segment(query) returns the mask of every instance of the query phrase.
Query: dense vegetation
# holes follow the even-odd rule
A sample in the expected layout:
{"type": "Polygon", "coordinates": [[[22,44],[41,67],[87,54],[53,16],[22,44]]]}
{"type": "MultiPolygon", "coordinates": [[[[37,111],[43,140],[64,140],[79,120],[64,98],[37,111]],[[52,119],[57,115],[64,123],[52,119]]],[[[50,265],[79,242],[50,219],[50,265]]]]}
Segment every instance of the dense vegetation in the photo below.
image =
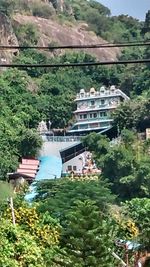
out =
{"type": "MultiPolygon", "coordinates": [[[[7,196],[12,196],[12,191],[5,184],[1,184],[0,211],[0,234],[1,238],[0,245],[0,263],[2,267],[9,266],[19,267],[32,266],[41,266],[45,267],[52,266],[56,267],[61,266],[78,266],[76,267],[95,266],[119,266],[119,261],[112,256],[112,252],[118,253],[124,261],[125,259],[125,252],[123,248],[120,250],[115,244],[118,239],[131,241],[136,244],[140,244],[140,250],[149,249],[149,207],[150,203],[148,198],[134,198],[125,202],[120,205],[115,205],[116,201],[109,188],[109,184],[101,179],[97,181],[84,181],[69,180],[64,178],[60,180],[44,181],[38,184],[38,193],[36,197],[36,202],[29,206],[23,199],[23,194],[14,198],[14,203],[15,225],[12,224],[12,218],[10,206],[5,200],[7,196]]],[[[133,253],[129,253],[129,260],[131,264],[134,260],[133,253]]]]}
{"type": "Polygon", "coordinates": [[[102,176],[104,180],[107,179],[111,184],[112,192],[116,194],[121,200],[130,199],[137,197],[150,197],[150,167],[149,169],[150,164],[149,153],[150,144],[149,140],[143,141],[139,141],[135,133],[125,129],[124,131],[123,129],[116,145],[110,145],[110,141],[107,137],[98,135],[94,133],[89,135],[83,139],[87,148],[92,151],[95,159],[98,165],[102,170],[102,176]]]}
{"type": "MultiPolygon", "coordinates": [[[[119,266],[119,261],[114,258],[111,253],[115,251],[125,260],[124,250],[116,248],[115,241],[119,239],[131,241],[141,245],[141,249],[150,249],[150,229],[149,225],[150,209],[150,161],[149,157],[150,141],[141,142],[138,137],[138,132],[143,132],[150,124],[150,82],[149,78],[150,64],[138,64],[106,67],[89,67],[61,69],[31,68],[10,69],[1,73],[0,82],[0,103],[1,107],[0,122],[0,180],[6,180],[6,173],[15,170],[21,157],[31,157],[36,155],[42,143],[36,131],[39,121],[43,119],[52,121],[52,128],[65,128],[72,123],[72,112],[74,108],[74,98],[79,89],[94,87],[98,89],[101,85],[108,86],[114,84],[122,89],[131,99],[128,103],[122,104],[114,113],[114,125],[118,128],[119,141],[117,145],[111,144],[108,137],[92,134],[84,138],[85,144],[93,154],[98,167],[102,168],[102,175],[95,180],[74,180],[63,178],[59,180],[45,181],[37,184],[37,193],[34,204],[28,205],[24,200],[24,195],[14,197],[14,209],[16,221],[16,225],[12,224],[10,204],[6,202],[7,197],[13,196],[12,189],[5,183],[0,182],[0,266],[5,267],[40,267],[59,266],[92,267],[119,266]]],[[[150,12],[147,13],[145,22],[140,22],[134,18],[122,15],[117,17],[111,17],[110,10],[97,2],[93,1],[66,0],[64,10],[60,12],[55,1],[50,1],[53,5],[39,1],[30,1],[29,5],[26,0],[22,1],[13,0],[0,0],[0,9],[11,18],[16,11],[25,14],[61,20],[65,22],[69,20],[72,24],[81,21],[87,21],[89,28],[108,40],[118,42],[122,41],[145,40],[149,39],[150,19],[150,12]]],[[[54,53],[49,55],[35,50],[28,49],[21,52],[13,59],[13,63],[56,63],[97,61],[92,56],[85,53],[68,53],[59,56],[54,53]]],[[[37,44],[39,36],[36,26],[29,24],[19,26],[13,25],[17,37],[20,45],[28,46],[37,44]]],[[[119,59],[149,58],[150,48],[129,48],[122,51],[119,59]]],[[[130,263],[134,260],[131,252],[130,263]]]]}

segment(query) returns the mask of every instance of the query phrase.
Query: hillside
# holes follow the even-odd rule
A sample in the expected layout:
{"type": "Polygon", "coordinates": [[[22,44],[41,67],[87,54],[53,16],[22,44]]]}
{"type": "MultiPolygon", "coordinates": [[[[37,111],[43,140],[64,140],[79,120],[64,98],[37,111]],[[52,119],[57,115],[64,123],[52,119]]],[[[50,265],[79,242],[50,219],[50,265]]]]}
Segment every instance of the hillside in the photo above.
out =
{"type": "MultiPolygon", "coordinates": [[[[95,33],[88,30],[88,25],[85,23],[77,23],[77,25],[73,24],[70,23],[70,26],[67,26],[67,23],[60,24],[59,22],[54,20],[31,16],[25,16],[18,14],[13,17],[15,23],[22,25],[29,23],[33,24],[36,27],[39,34],[39,37],[37,45],[41,46],[45,46],[55,43],[53,44],[62,45],[71,45],[98,44],[102,44],[107,42],[102,38],[96,35],[95,33]]],[[[98,59],[101,60],[115,60],[119,54],[119,50],[118,48],[106,49],[102,49],[98,48],[100,49],[90,49],[84,50],[83,48],[83,51],[93,55],[94,56],[98,59]]]]}
{"type": "MultiPolygon", "coordinates": [[[[144,140],[144,131],[150,127],[150,63],[112,65],[107,66],[87,64],[99,60],[119,60],[150,59],[150,46],[141,45],[122,49],[103,49],[70,51],[66,50],[48,52],[41,50],[28,48],[29,46],[46,45],[50,46],[59,45],[116,42],[148,41],[150,37],[150,9],[147,13],[144,24],[131,17],[123,15],[112,17],[110,9],[93,0],[0,0],[0,45],[17,46],[26,46],[27,49],[17,50],[6,50],[0,49],[0,63],[12,63],[19,64],[17,68],[0,68],[0,176],[0,267],[59,267],[63,266],[90,267],[135,266],[149,267],[150,261],[150,229],[149,225],[150,209],[150,139],[144,140]],[[43,165],[45,180],[36,179],[33,185],[36,195],[32,203],[28,203],[25,197],[28,185],[23,188],[23,176],[17,168],[22,158],[36,158],[42,146],[42,141],[37,131],[38,124],[42,119],[46,122],[49,130],[54,136],[56,132],[68,134],[67,127],[74,123],[73,112],[76,108],[74,99],[81,88],[87,91],[94,87],[98,92],[102,86],[108,88],[113,84],[129,96],[130,100],[122,103],[112,114],[113,124],[112,130],[117,129],[117,138],[113,142],[106,136],[93,132],[86,136],[82,137],[82,141],[88,151],[92,152],[92,157],[87,156],[84,161],[78,154],[77,158],[82,166],[79,173],[73,173],[60,179],[48,179],[46,172],[48,167],[50,176],[54,177],[53,162],[43,165]],[[87,63],[86,66],[74,66],[49,68],[46,64],[61,64],[66,63],[87,63]],[[16,179],[16,193],[7,181],[10,173],[22,179],[16,179]],[[101,173],[93,176],[91,172],[91,166],[98,167],[101,173]],[[84,168],[89,171],[85,174],[84,168]],[[24,64],[30,64],[29,68],[24,64]]],[[[91,102],[90,117],[93,124],[95,120],[107,120],[106,114],[111,107],[102,100],[98,108],[91,102]],[[91,114],[98,110],[97,116],[91,114]]],[[[114,104],[113,95],[109,101],[114,104]]],[[[32,169],[29,175],[37,172],[32,169]]],[[[84,119],[83,113],[80,119],[84,119]]]]}
{"type": "MultiPolygon", "coordinates": [[[[0,44],[1,46],[5,45],[9,45],[16,46],[18,45],[18,41],[16,36],[13,30],[10,19],[3,14],[1,12],[0,17],[0,44]]],[[[13,55],[17,55],[15,54],[19,51],[15,50],[11,51],[1,50],[0,53],[0,63],[4,64],[5,63],[9,63],[12,59],[13,55]]]]}
{"type": "MultiPolygon", "coordinates": [[[[20,0],[22,1],[14,0],[0,0],[0,43],[3,45],[16,45],[18,44],[23,45],[22,40],[26,40],[26,45],[51,45],[55,44],[59,45],[80,44],[92,44],[105,43],[109,41],[114,42],[133,40],[139,38],[140,38],[141,23],[137,20],[131,17],[126,16],[110,17],[110,10],[106,7],[97,2],[92,0],[88,1],[84,0],[81,1],[77,0],[20,0]],[[30,36],[34,32],[37,38],[28,43],[28,39],[26,35],[27,30],[30,36]]],[[[115,60],[120,54],[120,50],[116,48],[109,49],[94,49],[86,50],[86,52],[91,54],[99,60],[115,60]]],[[[13,54],[0,51],[1,58],[2,62],[10,62],[13,54]]],[[[15,56],[17,51],[12,51],[15,56]]],[[[62,54],[61,50],[58,54],[62,54]]]]}
{"type": "MultiPolygon", "coordinates": [[[[51,120],[53,128],[61,128],[65,129],[73,123],[74,99],[77,92],[82,88],[88,89],[92,87],[98,89],[102,86],[116,85],[133,99],[134,103],[120,109],[117,114],[116,123],[122,129],[124,126],[142,131],[149,125],[149,95],[150,89],[149,78],[149,65],[124,65],[120,66],[106,66],[51,69],[47,68],[23,68],[9,69],[1,73],[0,82],[0,103],[2,110],[0,117],[1,128],[0,133],[1,142],[0,151],[0,176],[2,180],[6,177],[6,173],[14,170],[18,163],[18,159],[23,156],[34,156],[41,144],[40,140],[35,131],[39,122],[43,119],[47,121],[51,120]]],[[[71,0],[57,1],[57,6],[55,1],[48,1],[20,0],[0,0],[0,45],[7,45],[35,46],[40,45],[56,45],[105,43],[107,41],[115,42],[120,41],[146,40],[149,29],[149,22],[148,15],[144,25],[132,17],[125,16],[111,17],[109,9],[92,0],[88,1],[71,0]]],[[[100,60],[131,59],[149,57],[149,49],[139,48],[131,48],[122,50],[114,49],[99,49],[80,51],[62,51],[42,52],[35,49],[29,49],[21,51],[16,51],[0,50],[0,62],[4,64],[9,62],[25,64],[46,64],[70,62],[74,63],[100,60]]]]}

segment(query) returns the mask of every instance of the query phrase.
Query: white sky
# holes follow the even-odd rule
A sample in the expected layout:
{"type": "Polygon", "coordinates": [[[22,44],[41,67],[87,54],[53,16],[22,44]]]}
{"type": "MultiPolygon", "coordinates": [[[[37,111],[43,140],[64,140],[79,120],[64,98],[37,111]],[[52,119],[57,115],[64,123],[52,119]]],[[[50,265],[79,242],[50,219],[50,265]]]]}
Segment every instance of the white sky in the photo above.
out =
{"type": "Polygon", "coordinates": [[[111,10],[111,14],[114,15],[126,14],[127,15],[135,17],[133,18],[137,18],[140,20],[145,20],[145,15],[148,10],[150,10],[150,0],[96,0],[98,1],[109,8],[111,10]]]}

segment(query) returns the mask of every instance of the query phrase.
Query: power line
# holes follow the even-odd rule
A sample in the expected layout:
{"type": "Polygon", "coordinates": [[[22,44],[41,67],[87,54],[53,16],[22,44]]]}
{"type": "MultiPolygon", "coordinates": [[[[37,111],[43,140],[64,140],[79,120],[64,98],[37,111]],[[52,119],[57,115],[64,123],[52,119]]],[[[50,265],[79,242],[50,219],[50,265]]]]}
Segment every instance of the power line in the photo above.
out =
{"type": "Polygon", "coordinates": [[[131,60],[113,61],[109,61],[95,62],[91,62],[73,63],[65,63],[59,64],[61,63],[55,64],[0,64],[0,67],[7,68],[11,67],[12,68],[29,68],[27,67],[36,68],[57,68],[74,67],[78,67],[91,66],[108,65],[114,65],[129,64],[146,63],[150,63],[150,59],[139,59],[137,60],[131,60]]]}
{"type": "Polygon", "coordinates": [[[52,46],[18,46],[9,46],[3,45],[5,46],[0,46],[0,50],[15,50],[13,49],[22,50],[31,49],[48,50],[66,49],[90,49],[95,48],[93,49],[100,48],[107,48],[131,47],[137,47],[142,46],[140,47],[146,46],[150,46],[150,42],[130,42],[126,43],[115,43],[117,44],[111,43],[100,44],[78,45],[70,45],[52,46]]]}

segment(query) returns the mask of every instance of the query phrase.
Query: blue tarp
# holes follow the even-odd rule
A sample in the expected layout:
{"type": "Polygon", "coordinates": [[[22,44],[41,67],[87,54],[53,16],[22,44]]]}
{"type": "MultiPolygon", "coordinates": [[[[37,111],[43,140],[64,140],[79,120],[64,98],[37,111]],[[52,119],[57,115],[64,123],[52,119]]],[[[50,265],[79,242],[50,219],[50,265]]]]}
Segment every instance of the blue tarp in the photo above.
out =
{"type": "Polygon", "coordinates": [[[25,197],[26,200],[31,201],[34,197],[36,194],[36,181],[44,180],[45,179],[49,179],[60,178],[61,176],[62,166],[62,162],[61,158],[59,158],[55,156],[44,156],[37,158],[41,161],[40,162],[39,170],[35,178],[35,182],[29,187],[29,192],[25,197]]]}

